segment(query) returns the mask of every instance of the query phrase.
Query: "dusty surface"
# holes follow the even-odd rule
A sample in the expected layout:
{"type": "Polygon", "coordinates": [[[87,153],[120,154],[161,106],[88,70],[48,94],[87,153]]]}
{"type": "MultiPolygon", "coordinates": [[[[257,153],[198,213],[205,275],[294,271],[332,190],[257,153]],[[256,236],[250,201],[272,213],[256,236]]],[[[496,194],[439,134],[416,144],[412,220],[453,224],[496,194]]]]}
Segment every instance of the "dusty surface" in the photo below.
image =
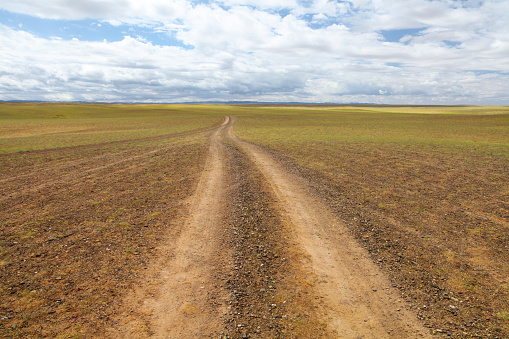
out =
{"type": "Polygon", "coordinates": [[[118,329],[118,333],[130,338],[134,335],[175,338],[224,336],[229,337],[329,337],[333,338],[374,337],[427,337],[428,332],[423,327],[380,270],[369,259],[367,252],[358,245],[343,225],[328,208],[307,190],[304,181],[287,172],[269,155],[259,148],[236,138],[232,132],[233,123],[227,119],[225,125],[211,134],[208,161],[188,209],[190,216],[177,239],[172,240],[160,249],[160,261],[149,270],[154,276],[149,284],[142,284],[126,307],[134,309],[118,329]]]}
{"type": "Polygon", "coordinates": [[[219,139],[220,133],[230,119],[226,117],[222,127],[213,131],[209,138],[208,158],[194,193],[186,205],[186,211],[181,232],[176,240],[167,241],[159,250],[158,261],[148,273],[154,275],[149,284],[143,283],[130,298],[130,315],[114,335],[128,338],[148,336],[159,338],[180,338],[201,337],[209,333],[218,332],[223,311],[219,308],[209,308],[208,295],[214,288],[211,276],[217,260],[215,255],[218,251],[218,237],[221,206],[224,205],[224,193],[225,189],[224,148],[219,139]]]}
{"type": "Polygon", "coordinates": [[[155,248],[166,237],[179,231],[175,221],[185,199],[190,196],[203,166],[206,154],[206,132],[195,131],[193,135],[189,133],[139,140],[135,143],[123,142],[1,155],[0,216],[0,336],[8,338],[90,336],[102,332],[104,328],[115,326],[113,317],[121,307],[124,297],[144,270],[156,252],[155,248]]]}
{"type": "Polygon", "coordinates": [[[301,263],[315,275],[315,293],[322,298],[320,314],[327,320],[327,325],[334,336],[347,338],[358,337],[389,337],[393,335],[400,337],[425,337],[427,332],[399,298],[398,294],[391,291],[391,284],[378,268],[370,261],[366,251],[358,245],[342,223],[331,212],[326,205],[317,200],[306,189],[305,183],[300,179],[290,174],[269,155],[260,148],[242,141],[235,137],[230,127],[229,136],[246,151],[270,183],[281,205],[285,218],[296,234],[296,238],[309,256],[309,262],[301,263]]]}
{"type": "Polygon", "coordinates": [[[118,325],[108,333],[113,337],[150,337],[173,338],[206,337],[277,337],[283,335],[293,337],[319,337],[326,333],[324,324],[314,309],[316,295],[312,292],[313,286],[308,272],[302,272],[299,262],[304,256],[289,231],[281,224],[279,214],[261,175],[242,152],[225,140],[226,125],[232,126],[228,118],[224,127],[214,131],[209,138],[208,159],[194,194],[187,205],[181,233],[167,239],[158,250],[157,260],[150,266],[140,284],[126,300],[124,307],[116,318],[118,325]]]}
{"type": "Polygon", "coordinates": [[[179,136],[178,142],[171,142],[175,136],[137,142],[135,147],[123,143],[29,153],[25,159],[5,156],[6,167],[2,177],[2,262],[0,334],[4,337],[88,337],[92,336],[178,338],[202,337],[251,338],[281,337],[290,338],[348,338],[427,337],[429,331],[424,329],[392,283],[370,259],[367,251],[358,245],[343,223],[308,187],[308,183],[285,168],[263,149],[240,140],[232,133],[233,121],[226,117],[222,124],[212,129],[179,136]],[[24,169],[17,173],[15,165],[24,169]]]}
{"type": "Polygon", "coordinates": [[[315,338],[327,336],[326,326],[316,311],[316,296],[310,273],[302,270],[300,263],[307,258],[290,230],[286,228],[269,185],[245,153],[232,143],[227,143],[228,156],[228,198],[227,213],[224,218],[222,241],[225,245],[220,253],[222,268],[215,276],[221,289],[227,292],[224,300],[217,301],[227,306],[228,311],[224,323],[224,329],[221,334],[225,337],[244,338],[315,338]]]}
{"type": "Polygon", "coordinates": [[[509,261],[507,223],[509,219],[508,158],[496,153],[491,154],[484,149],[449,148],[446,152],[436,146],[389,144],[384,145],[364,143],[341,142],[329,145],[319,144],[302,147],[274,147],[270,152],[289,171],[305,179],[313,189],[347,225],[358,241],[369,253],[372,259],[390,278],[392,284],[430,330],[438,336],[461,338],[507,338],[509,334],[509,291],[508,287],[509,261]]]}

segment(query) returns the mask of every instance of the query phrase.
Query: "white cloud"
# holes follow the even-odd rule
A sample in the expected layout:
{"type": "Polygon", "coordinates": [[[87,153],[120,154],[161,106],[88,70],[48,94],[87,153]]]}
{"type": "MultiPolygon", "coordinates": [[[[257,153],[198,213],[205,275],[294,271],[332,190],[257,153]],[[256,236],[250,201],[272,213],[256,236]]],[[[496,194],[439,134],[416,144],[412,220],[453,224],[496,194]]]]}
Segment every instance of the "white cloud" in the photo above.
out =
{"type": "Polygon", "coordinates": [[[77,20],[90,18],[94,19],[119,20],[131,20],[137,18],[146,21],[155,21],[163,19],[170,19],[180,17],[192,6],[187,0],[174,0],[170,1],[160,0],[82,0],[78,1],[70,0],[47,0],[43,1],[25,0],[18,0],[14,1],[6,0],[0,0],[0,8],[10,11],[34,16],[42,18],[73,20],[77,20]]]}
{"type": "Polygon", "coordinates": [[[266,9],[277,10],[293,8],[298,7],[298,2],[294,0],[280,0],[276,1],[272,0],[220,0],[217,2],[227,6],[250,6],[255,7],[259,9],[266,9]]]}
{"type": "Polygon", "coordinates": [[[248,52],[255,47],[263,44],[274,35],[272,28],[282,19],[277,15],[251,9],[246,7],[235,7],[228,11],[218,7],[210,7],[201,5],[195,8],[192,14],[184,19],[184,25],[189,28],[178,33],[177,37],[187,43],[205,51],[223,51],[240,50],[248,52]]]}
{"type": "Polygon", "coordinates": [[[442,1],[410,0],[406,1],[356,0],[341,2],[326,0],[305,1],[227,0],[199,4],[184,0],[167,1],[163,0],[86,0],[80,1],[48,0],[43,3],[32,0],[0,1],[0,8],[43,18],[74,20],[90,18],[96,21],[94,27],[130,25],[131,29],[120,42],[90,42],[83,38],[66,40],[56,35],[47,39],[0,24],[0,99],[65,100],[166,101],[210,100],[330,101],[343,102],[446,103],[460,101],[467,103],[509,103],[506,92],[509,85],[509,31],[507,27],[509,3],[505,1],[442,1]],[[155,45],[137,31],[139,27],[157,32],[169,32],[192,49],[155,45]],[[419,34],[405,36],[398,42],[383,41],[381,30],[424,28],[419,34]]]}
{"type": "Polygon", "coordinates": [[[328,19],[328,18],[325,14],[321,13],[313,15],[312,20],[314,22],[318,22],[323,21],[328,19]]]}

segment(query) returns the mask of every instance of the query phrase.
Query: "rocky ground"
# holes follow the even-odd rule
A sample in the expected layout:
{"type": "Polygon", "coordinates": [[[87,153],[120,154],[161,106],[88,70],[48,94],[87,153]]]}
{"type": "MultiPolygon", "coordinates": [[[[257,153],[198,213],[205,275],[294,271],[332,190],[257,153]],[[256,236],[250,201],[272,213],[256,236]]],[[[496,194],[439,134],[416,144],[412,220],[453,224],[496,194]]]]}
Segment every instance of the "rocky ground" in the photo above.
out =
{"type": "Polygon", "coordinates": [[[226,338],[301,338],[306,337],[315,338],[326,335],[325,326],[313,311],[313,296],[311,284],[295,283],[306,278],[297,266],[301,255],[293,245],[292,236],[283,225],[277,208],[260,172],[256,169],[245,154],[230,143],[227,148],[230,158],[228,169],[230,180],[228,213],[225,217],[224,230],[225,257],[224,268],[217,275],[217,279],[229,293],[227,301],[230,307],[225,322],[225,331],[221,334],[226,338]]]}
{"type": "Polygon", "coordinates": [[[123,302],[123,297],[141,275],[155,253],[155,247],[172,232],[171,227],[184,198],[191,194],[206,154],[206,137],[179,137],[178,142],[171,136],[157,140],[138,141],[134,147],[128,143],[114,143],[106,145],[67,148],[2,155],[0,210],[0,336],[6,338],[71,337],[99,333],[106,327],[114,325],[111,319],[123,302]]]}
{"type": "MultiPolygon", "coordinates": [[[[508,170],[507,162],[496,156],[463,153],[445,154],[404,150],[359,148],[346,144],[324,152],[316,157],[330,159],[320,166],[303,166],[292,153],[273,150],[272,154],[286,164],[287,169],[306,179],[321,198],[326,200],[340,218],[346,222],[351,232],[369,252],[371,257],[390,277],[393,285],[410,304],[424,324],[436,335],[461,338],[504,338],[509,336],[509,293],[507,276],[509,259],[507,231],[509,216],[507,195],[503,189],[508,170]]],[[[299,157],[304,155],[297,151],[299,157]]]]}

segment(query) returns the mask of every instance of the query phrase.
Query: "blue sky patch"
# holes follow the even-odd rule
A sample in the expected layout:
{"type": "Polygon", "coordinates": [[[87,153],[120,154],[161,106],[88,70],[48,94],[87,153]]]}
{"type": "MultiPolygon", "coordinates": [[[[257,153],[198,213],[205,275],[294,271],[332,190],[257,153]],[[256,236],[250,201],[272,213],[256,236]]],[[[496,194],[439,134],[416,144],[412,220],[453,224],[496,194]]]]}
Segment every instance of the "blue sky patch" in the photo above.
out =
{"type": "Polygon", "coordinates": [[[289,15],[290,13],[291,15],[291,10],[289,9],[280,9],[274,12],[276,13],[282,18],[283,18],[289,15]]]}
{"type": "Polygon", "coordinates": [[[444,40],[443,42],[449,47],[459,47],[461,44],[461,42],[456,41],[444,40]]]}
{"type": "Polygon", "coordinates": [[[387,66],[394,67],[399,67],[397,68],[403,67],[403,64],[402,63],[394,62],[389,62],[385,63],[387,66]]]}
{"type": "Polygon", "coordinates": [[[414,29],[408,29],[386,30],[382,30],[381,32],[385,40],[389,42],[399,42],[402,37],[409,35],[414,36],[425,29],[426,28],[416,28],[414,29]]]}
{"type": "Polygon", "coordinates": [[[102,41],[106,40],[110,42],[122,41],[126,35],[135,38],[145,40],[155,45],[168,46],[175,46],[187,49],[192,49],[192,46],[185,45],[170,32],[160,32],[152,27],[146,27],[121,24],[123,25],[114,26],[107,22],[87,19],[85,20],[63,20],[43,19],[22,14],[12,13],[4,10],[0,10],[0,22],[7,26],[17,30],[21,29],[30,33],[38,37],[47,39],[58,38],[65,40],[70,40],[74,38],[83,41],[102,41]]]}
{"type": "Polygon", "coordinates": [[[505,75],[503,76],[509,75],[509,72],[500,71],[496,70],[469,70],[469,72],[473,72],[477,76],[489,74],[505,75]]]}

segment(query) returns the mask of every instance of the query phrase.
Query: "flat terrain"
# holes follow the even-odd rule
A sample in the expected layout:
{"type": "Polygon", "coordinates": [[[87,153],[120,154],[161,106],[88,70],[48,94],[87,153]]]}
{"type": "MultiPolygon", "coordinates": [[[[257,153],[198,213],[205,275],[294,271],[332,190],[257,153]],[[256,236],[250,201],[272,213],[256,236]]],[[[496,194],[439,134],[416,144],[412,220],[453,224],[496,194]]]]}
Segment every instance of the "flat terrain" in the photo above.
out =
{"type": "Polygon", "coordinates": [[[424,323],[436,333],[460,337],[508,337],[509,263],[508,223],[509,219],[509,121],[506,108],[466,107],[362,107],[338,108],[316,107],[304,109],[300,107],[286,108],[263,108],[265,114],[255,115],[245,114],[235,127],[240,137],[265,147],[291,171],[307,180],[317,193],[334,211],[369,252],[371,257],[385,272],[424,323]]]}
{"type": "Polygon", "coordinates": [[[503,338],[509,336],[509,108],[503,107],[267,106],[1,104],[0,109],[0,275],[0,337],[145,337],[168,338],[211,337],[251,338],[284,337],[293,338],[414,337],[503,338]]]}

